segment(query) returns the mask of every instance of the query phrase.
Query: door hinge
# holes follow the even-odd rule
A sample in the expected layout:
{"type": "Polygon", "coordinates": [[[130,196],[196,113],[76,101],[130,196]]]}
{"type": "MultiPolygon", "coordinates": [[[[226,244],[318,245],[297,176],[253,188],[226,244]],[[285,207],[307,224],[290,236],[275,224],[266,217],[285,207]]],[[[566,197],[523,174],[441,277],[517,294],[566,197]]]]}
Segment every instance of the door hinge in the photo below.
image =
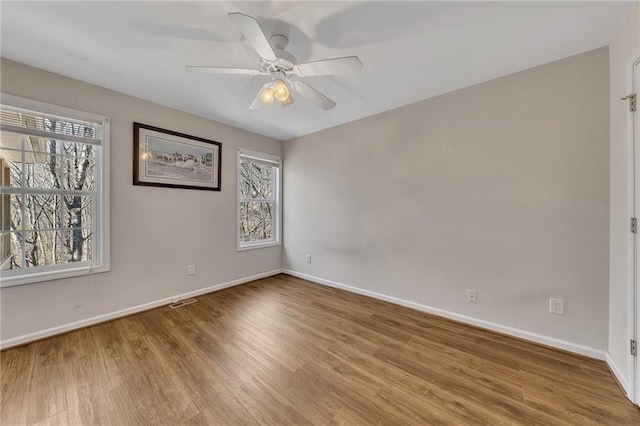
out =
{"type": "Polygon", "coordinates": [[[637,233],[637,218],[633,217],[632,217],[630,221],[630,229],[631,233],[637,233]]]}
{"type": "Polygon", "coordinates": [[[631,341],[630,339],[630,345],[631,355],[633,356],[637,356],[637,341],[632,339],[631,341]]]}
{"type": "Polygon", "coordinates": [[[628,100],[629,110],[631,112],[635,112],[637,107],[636,98],[636,94],[630,94],[625,97],[621,98],[621,100],[628,100]]]}

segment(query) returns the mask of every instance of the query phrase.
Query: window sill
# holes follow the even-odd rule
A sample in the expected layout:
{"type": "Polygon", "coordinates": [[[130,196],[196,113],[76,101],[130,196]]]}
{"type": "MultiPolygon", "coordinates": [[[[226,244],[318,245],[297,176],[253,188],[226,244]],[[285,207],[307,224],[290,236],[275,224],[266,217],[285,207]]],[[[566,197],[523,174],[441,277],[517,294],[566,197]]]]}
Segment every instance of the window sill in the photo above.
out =
{"type": "Polygon", "coordinates": [[[0,278],[0,288],[36,283],[41,282],[87,275],[98,273],[108,272],[111,268],[101,265],[85,265],[79,267],[60,269],[62,270],[51,270],[36,272],[28,274],[8,275],[7,272],[2,272],[2,276],[0,278]]]}
{"type": "Polygon", "coordinates": [[[244,251],[262,248],[278,246],[281,246],[281,242],[269,241],[271,242],[259,242],[251,244],[241,245],[237,247],[237,251],[244,251]]]}

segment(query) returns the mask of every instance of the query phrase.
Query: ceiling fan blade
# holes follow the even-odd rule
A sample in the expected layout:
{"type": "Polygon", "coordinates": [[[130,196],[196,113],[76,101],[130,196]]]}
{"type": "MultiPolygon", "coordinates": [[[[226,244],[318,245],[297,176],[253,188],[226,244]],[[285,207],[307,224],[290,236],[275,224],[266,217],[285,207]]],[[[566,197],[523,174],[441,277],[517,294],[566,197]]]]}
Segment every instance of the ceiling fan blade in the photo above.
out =
{"type": "Polygon", "coordinates": [[[252,75],[268,75],[268,73],[263,72],[259,70],[242,68],[222,67],[200,66],[186,66],[186,70],[190,72],[198,73],[219,74],[229,74],[252,75]]]}
{"type": "Polygon", "coordinates": [[[299,81],[291,81],[291,87],[298,93],[314,103],[324,110],[328,110],[332,109],[336,106],[335,102],[318,91],[307,84],[299,81]]]}
{"type": "Polygon", "coordinates": [[[231,20],[235,23],[239,30],[254,49],[261,57],[267,60],[273,61],[278,60],[268,40],[259,25],[256,19],[251,16],[238,12],[228,13],[231,20]]]}
{"type": "Polygon", "coordinates": [[[350,57],[345,57],[322,60],[304,63],[294,66],[294,73],[295,73],[301,76],[314,76],[340,74],[345,74],[357,71],[361,69],[363,65],[359,58],[356,56],[348,56],[350,57]]]}

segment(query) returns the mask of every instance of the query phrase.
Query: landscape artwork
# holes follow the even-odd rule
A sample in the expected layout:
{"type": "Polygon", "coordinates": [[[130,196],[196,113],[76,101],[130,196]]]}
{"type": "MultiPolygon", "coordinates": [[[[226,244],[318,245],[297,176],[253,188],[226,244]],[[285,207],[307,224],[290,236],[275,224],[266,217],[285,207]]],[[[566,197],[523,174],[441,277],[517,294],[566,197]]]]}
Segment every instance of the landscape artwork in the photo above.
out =
{"type": "Polygon", "coordinates": [[[220,190],[221,162],[221,143],[180,133],[145,125],[134,122],[134,185],[159,186],[183,188],[188,189],[220,190]]]}
{"type": "Polygon", "coordinates": [[[182,143],[178,143],[150,136],[146,136],[145,147],[145,175],[149,177],[162,177],[175,180],[183,180],[205,182],[213,183],[214,179],[213,172],[213,163],[214,153],[213,149],[206,149],[191,145],[182,143]]]}

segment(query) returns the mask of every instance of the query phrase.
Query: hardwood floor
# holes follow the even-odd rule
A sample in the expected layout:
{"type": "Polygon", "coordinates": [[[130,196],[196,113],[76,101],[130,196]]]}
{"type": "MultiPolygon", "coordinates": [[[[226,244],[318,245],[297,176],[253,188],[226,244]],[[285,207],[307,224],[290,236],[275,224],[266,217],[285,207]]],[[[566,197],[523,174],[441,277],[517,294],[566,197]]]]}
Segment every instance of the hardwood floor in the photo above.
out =
{"type": "Polygon", "coordinates": [[[339,290],[323,287],[284,274],[199,297],[198,302],[176,309],[163,307],[1,352],[1,425],[59,424],[110,425],[247,424],[393,424],[408,425],[455,424],[640,424],[640,410],[625,399],[604,363],[339,290]]]}

